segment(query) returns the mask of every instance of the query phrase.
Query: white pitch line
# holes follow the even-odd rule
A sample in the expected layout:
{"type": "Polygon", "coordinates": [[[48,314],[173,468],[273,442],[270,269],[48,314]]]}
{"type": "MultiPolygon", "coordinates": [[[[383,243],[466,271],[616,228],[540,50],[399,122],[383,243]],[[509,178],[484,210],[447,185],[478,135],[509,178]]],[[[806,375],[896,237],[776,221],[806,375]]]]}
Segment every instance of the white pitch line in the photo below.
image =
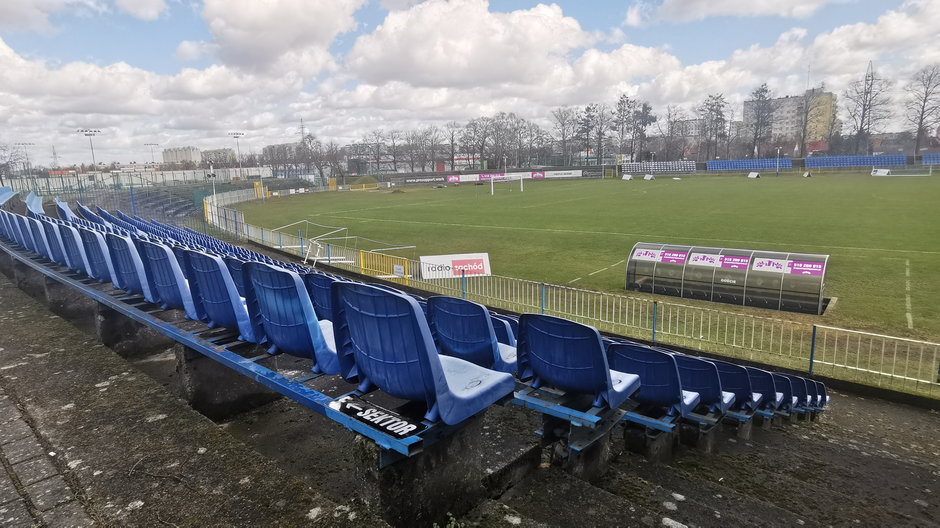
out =
{"type": "Polygon", "coordinates": [[[910,292],[911,292],[910,269],[910,263],[909,259],[905,259],[905,274],[906,278],[905,283],[906,296],[905,294],[906,314],[907,324],[909,329],[913,329],[912,304],[910,292]]]}
{"type": "MultiPolygon", "coordinates": [[[[348,216],[327,212],[316,215],[341,219],[355,220],[361,223],[376,222],[451,227],[470,228],[488,230],[502,230],[578,234],[636,237],[655,239],[682,240],[688,240],[688,238],[682,238],[669,235],[644,233],[619,232],[586,230],[545,228],[526,226],[487,225],[460,223],[423,221],[396,219],[387,219],[348,216]]],[[[863,247],[826,245],[816,245],[793,243],[789,246],[800,247],[834,249],[856,251],[872,251],[905,254],[940,255],[940,251],[909,250],[863,247]]],[[[738,244],[766,244],[766,242],[745,240],[714,238],[696,237],[696,240],[718,242],[726,242],[738,244]]]]}
{"type": "Polygon", "coordinates": [[[605,271],[609,269],[609,267],[606,267],[595,271],[588,274],[590,276],[592,276],[598,273],[605,271]]]}
{"type": "Polygon", "coordinates": [[[570,284],[571,284],[580,280],[581,280],[582,277],[578,277],[578,278],[572,280],[567,283],[570,284]]]}

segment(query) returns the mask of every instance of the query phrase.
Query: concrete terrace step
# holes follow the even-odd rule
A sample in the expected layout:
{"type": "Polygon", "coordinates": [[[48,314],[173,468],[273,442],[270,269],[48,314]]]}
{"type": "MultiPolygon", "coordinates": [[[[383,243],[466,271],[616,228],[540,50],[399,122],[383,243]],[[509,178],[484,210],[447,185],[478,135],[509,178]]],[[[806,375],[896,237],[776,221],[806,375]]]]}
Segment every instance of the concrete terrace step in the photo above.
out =
{"type": "Polygon", "coordinates": [[[66,481],[85,515],[104,525],[179,525],[184,526],[233,525],[273,526],[277,525],[380,526],[385,523],[345,504],[334,502],[232,437],[115,354],[50,312],[0,275],[0,388],[17,406],[50,455],[55,470],[66,481]]]}

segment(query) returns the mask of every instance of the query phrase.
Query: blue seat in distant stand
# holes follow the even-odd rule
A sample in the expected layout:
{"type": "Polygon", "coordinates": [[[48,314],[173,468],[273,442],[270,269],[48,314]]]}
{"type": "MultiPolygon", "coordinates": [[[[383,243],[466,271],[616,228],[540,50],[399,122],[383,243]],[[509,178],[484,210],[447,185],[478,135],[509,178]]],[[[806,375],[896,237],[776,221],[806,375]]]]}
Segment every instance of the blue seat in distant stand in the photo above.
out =
{"type": "Polygon", "coordinates": [[[699,393],[684,390],[674,356],[668,353],[635,343],[614,343],[608,346],[608,358],[612,367],[617,370],[638,375],[642,383],[640,390],[632,398],[644,405],[660,408],[668,417],[690,417],[700,401],[699,393]]]}
{"type": "Polygon", "coordinates": [[[344,372],[354,372],[360,381],[359,390],[365,392],[373,386],[392,396],[413,401],[422,401],[428,406],[424,419],[453,425],[462,422],[513,392],[515,385],[512,375],[484,368],[459,358],[438,354],[425,316],[418,302],[410,296],[369,285],[347,282],[336,282],[333,286],[333,308],[336,321],[336,336],[344,372]]]}
{"type": "Polygon", "coordinates": [[[445,296],[433,296],[427,299],[427,319],[435,342],[441,353],[463,359],[484,367],[515,374],[517,366],[516,347],[499,342],[488,310],[483,305],[462,299],[445,296]]]}
{"type": "Polygon", "coordinates": [[[220,257],[193,250],[183,250],[185,263],[190,277],[189,282],[195,307],[200,319],[204,317],[210,328],[219,327],[238,329],[240,340],[250,342],[256,341],[243,298],[239,296],[228,268],[220,257]]]}
{"type": "Polygon", "coordinates": [[[596,328],[572,321],[552,316],[536,314],[522,314],[519,321],[519,334],[517,340],[517,354],[519,377],[523,380],[532,379],[531,386],[536,389],[546,384],[565,391],[593,395],[593,407],[618,407],[640,388],[641,380],[638,375],[609,366],[604,344],[596,328]]]}
{"type": "Polygon", "coordinates": [[[308,293],[301,279],[297,273],[260,262],[248,262],[243,265],[244,280],[246,291],[246,301],[255,337],[259,339],[266,338],[271,345],[269,352],[281,351],[289,354],[314,360],[313,372],[339,375],[340,369],[334,344],[333,323],[318,320],[308,293]]]}
{"type": "Polygon", "coordinates": [[[723,390],[717,368],[713,363],[702,359],[676,353],[674,357],[678,368],[683,389],[699,393],[700,399],[700,404],[708,408],[707,412],[721,415],[725,415],[735,400],[735,394],[723,390]]]}

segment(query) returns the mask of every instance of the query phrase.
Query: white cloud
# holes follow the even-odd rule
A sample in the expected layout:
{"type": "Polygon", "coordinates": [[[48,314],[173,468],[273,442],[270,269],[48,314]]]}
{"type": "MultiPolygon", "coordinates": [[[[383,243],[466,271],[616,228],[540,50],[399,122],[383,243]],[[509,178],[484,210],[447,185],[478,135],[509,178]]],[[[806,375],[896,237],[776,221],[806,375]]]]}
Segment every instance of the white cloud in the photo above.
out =
{"type": "Polygon", "coordinates": [[[380,5],[385,9],[389,11],[397,11],[410,9],[413,6],[420,3],[425,0],[380,0],[380,5]]]}
{"type": "Polygon", "coordinates": [[[372,33],[358,38],[347,58],[350,70],[367,82],[374,83],[401,80],[417,86],[471,86],[517,82],[526,82],[526,78],[541,77],[552,71],[573,50],[591,44],[595,37],[584,31],[576,19],[565,16],[559,6],[539,4],[531,9],[500,13],[490,12],[487,0],[434,0],[413,7],[407,11],[391,12],[380,26],[372,33]]]}
{"type": "Polygon", "coordinates": [[[302,0],[206,0],[203,10],[203,16],[213,36],[219,58],[226,64],[254,71],[281,73],[294,71],[308,78],[333,65],[328,49],[336,36],[354,29],[356,24],[354,14],[366,0],[320,0],[313,2],[302,0]]]}
{"type": "Polygon", "coordinates": [[[175,54],[178,59],[185,62],[195,61],[212,55],[217,51],[217,47],[214,43],[202,41],[195,41],[183,40],[178,46],[175,54]]]}
{"type": "Polygon", "coordinates": [[[135,17],[145,20],[154,20],[158,18],[163,11],[167,8],[165,0],[114,0],[119,8],[135,17]]]}
{"type": "Polygon", "coordinates": [[[0,4],[0,27],[21,30],[34,30],[46,33],[53,31],[53,27],[49,21],[49,16],[64,11],[69,10],[78,13],[101,13],[107,11],[107,4],[100,0],[3,0],[0,4]]]}
{"type": "Polygon", "coordinates": [[[837,0],[663,0],[657,7],[647,0],[636,1],[628,10],[623,24],[634,28],[655,20],[663,20],[673,22],[685,22],[704,19],[717,16],[753,17],[758,16],[777,16],[791,18],[808,18],[825,5],[837,0]]]}

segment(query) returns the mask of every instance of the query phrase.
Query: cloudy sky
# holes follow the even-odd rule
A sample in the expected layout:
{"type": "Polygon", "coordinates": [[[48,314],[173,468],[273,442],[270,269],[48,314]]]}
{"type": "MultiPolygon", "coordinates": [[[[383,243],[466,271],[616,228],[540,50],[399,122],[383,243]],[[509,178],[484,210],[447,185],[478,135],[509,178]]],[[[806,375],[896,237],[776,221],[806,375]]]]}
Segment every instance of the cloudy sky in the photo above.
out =
{"type": "Polygon", "coordinates": [[[794,94],[822,82],[836,93],[863,74],[869,59],[884,76],[897,80],[893,93],[899,100],[910,74],[928,64],[940,63],[940,0],[561,0],[551,3],[509,0],[0,0],[0,145],[28,141],[35,164],[51,164],[53,144],[62,164],[91,161],[86,138],[74,132],[80,128],[102,129],[94,144],[98,161],[150,161],[149,142],[165,147],[192,145],[205,149],[234,146],[227,132],[243,131],[242,152],[298,138],[300,118],[319,137],[347,143],[374,129],[406,128],[510,111],[548,126],[552,107],[614,101],[621,92],[650,101],[657,111],[670,104],[692,107],[708,93],[724,92],[740,117],[740,104],[753,88],[766,81],[777,95],[794,94]]]}

